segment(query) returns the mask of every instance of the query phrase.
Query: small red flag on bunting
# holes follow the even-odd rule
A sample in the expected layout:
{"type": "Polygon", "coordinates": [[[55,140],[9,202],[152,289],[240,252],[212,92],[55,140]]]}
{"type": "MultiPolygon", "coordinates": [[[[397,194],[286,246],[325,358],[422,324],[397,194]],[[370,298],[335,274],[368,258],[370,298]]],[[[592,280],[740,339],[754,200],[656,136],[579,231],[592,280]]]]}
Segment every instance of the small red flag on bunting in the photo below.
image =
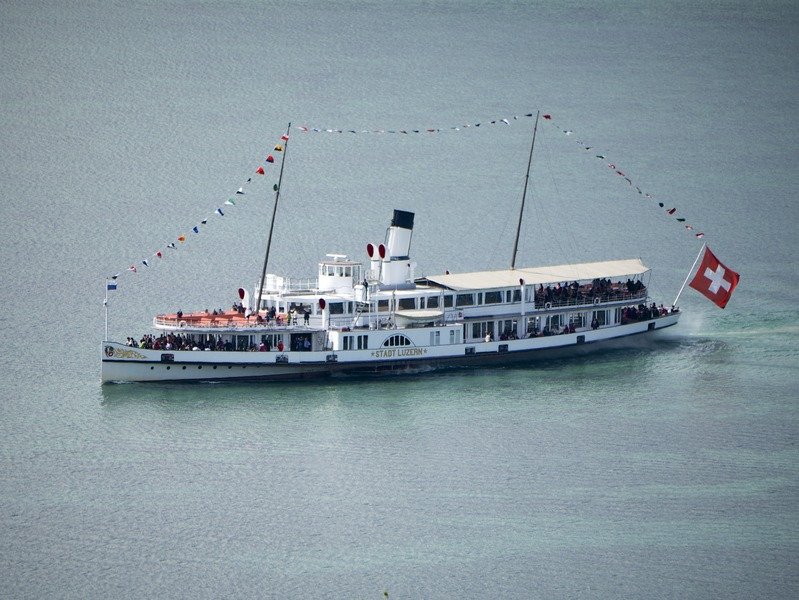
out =
{"type": "Polygon", "coordinates": [[[289,137],[289,136],[285,134],[283,135],[282,135],[280,139],[284,141],[288,141],[289,137]]]}
{"type": "Polygon", "coordinates": [[[156,257],[161,258],[162,258],[162,253],[161,251],[157,251],[155,254],[156,257]]]}
{"type": "Polygon", "coordinates": [[[550,114],[544,114],[543,117],[546,120],[551,120],[551,118],[552,118],[550,114]]]}
{"type": "Polygon", "coordinates": [[[676,208],[671,208],[666,211],[668,213],[666,214],[672,215],[676,212],[676,208]]]}
{"type": "Polygon", "coordinates": [[[269,163],[273,163],[274,162],[274,158],[271,154],[267,156],[265,160],[269,163]]]}
{"type": "Polygon", "coordinates": [[[264,175],[265,173],[264,168],[261,166],[260,165],[256,171],[256,173],[260,175],[264,175]]]}

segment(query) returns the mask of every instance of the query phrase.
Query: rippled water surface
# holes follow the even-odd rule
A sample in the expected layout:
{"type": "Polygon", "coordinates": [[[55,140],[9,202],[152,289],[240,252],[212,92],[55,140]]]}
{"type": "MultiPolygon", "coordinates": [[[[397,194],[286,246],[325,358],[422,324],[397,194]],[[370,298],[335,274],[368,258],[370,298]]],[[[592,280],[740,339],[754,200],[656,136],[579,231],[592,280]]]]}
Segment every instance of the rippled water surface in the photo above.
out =
{"type": "Polygon", "coordinates": [[[227,597],[444,598],[795,597],[798,593],[797,398],[799,394],[797,127],[799,13],[794,3],[580,2],[176,2],[4,3],[0,8],[0,156],[3,359],[0,373],[0,597],[227,597]],[[111,338],[143,335],[155,313],[228,306],[240,285],[251,288],[258,276],[273,198],[274,168],[220,217],[212,214],[250,176],[293,122],[270,271],[309,277],[326,251],[363,258],[366,242],[381,241],[393,208],[416,212],[412,252],[422,274],[507,267],[533,125],[526,113],[540,109],[554,116],[539,129],[518,264],[528,265],[638,257],[654,269],[650,286],[660,302],[671,303],[702,243],[663,211],[674,206],[742,279],[724,312],[691,290],[683,293],[681,323],[656,339],[583,358],[513,368],[291,384],[99,385],[104,276],[122,272],[108,307],[111,338]],[[364,134],[361,130],[429,128],[440,133],[364,134]],[[190,238],[161,260],[152,256],[181,233],[190,238]],[[653,198],[646,198],[606,167],[611,161],[653,198]],[[204,217],[214,217],[198,236],[189,232],[204,217]],[[299,133],[299,125],[345,133],[299,133]]]}

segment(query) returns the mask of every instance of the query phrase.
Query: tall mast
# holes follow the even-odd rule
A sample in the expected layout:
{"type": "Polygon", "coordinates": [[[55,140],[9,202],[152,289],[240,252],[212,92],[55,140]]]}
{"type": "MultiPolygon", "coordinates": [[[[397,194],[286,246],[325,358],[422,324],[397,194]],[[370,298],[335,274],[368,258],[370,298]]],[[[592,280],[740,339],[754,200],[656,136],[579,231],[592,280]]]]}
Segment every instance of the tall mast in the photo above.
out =
{"type": "Polygon", "coordinates": [[[522,222],[526,195],[527,190],[535,140],[540,111],[537,111],[530,152],[525,180],[523,195],[520,210],[516,234],[514,245],[511,265],[511,269],[515,269],[515,265],[522,222]]]}
{"type": "Polygon", "coordinates": [[[262,294],[272,239],[274,224],[280,195],[283,171],[285,163],[288,147],[291,124],[290,121],[287,128],[285,144],[283,146],[283,150],[278,182],[275,191],[275,199],[271,221],[263,266],[259,286],[257,300],[255,307],[256,316],[260,308],[262,294]]]}

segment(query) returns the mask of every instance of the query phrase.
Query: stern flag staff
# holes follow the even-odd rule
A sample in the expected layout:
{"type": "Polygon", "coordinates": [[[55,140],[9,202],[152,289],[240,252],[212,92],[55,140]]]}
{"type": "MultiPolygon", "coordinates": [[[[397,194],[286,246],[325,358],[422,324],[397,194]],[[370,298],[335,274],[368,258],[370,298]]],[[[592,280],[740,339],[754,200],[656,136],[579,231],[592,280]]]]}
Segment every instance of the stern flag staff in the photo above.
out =
{"type": "Polygon", "coordinates": [[[704,256],[698,270],[689,285],[709,299],[722,309],[726,306],[739,281],[740,277],[738,273],[727,267],[713,254],[710,248],[706,246],[704,256]]]}

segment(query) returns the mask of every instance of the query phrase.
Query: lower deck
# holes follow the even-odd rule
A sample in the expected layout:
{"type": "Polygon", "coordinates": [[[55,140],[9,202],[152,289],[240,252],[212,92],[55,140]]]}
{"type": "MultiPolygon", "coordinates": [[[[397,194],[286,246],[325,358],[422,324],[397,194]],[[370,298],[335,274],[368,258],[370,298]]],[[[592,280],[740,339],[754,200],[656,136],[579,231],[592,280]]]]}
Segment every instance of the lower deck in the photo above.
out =
{"type": "MultiPolygon", "coordinates": [[[[103,343],[102,376],[103,382],[126,381],[184,381],[250,379],[299,379],[339,374],[413,370],[433,370],[447,367],[510,364],[582,353],[600,347],[620,338],[653,332],[676,324],[680,314],[675,312],[613,326],[553,335],[501,340],[469,340],[451,344],[429,345],[396,344],[374,348],[328,349],[304,351],[274,350],[263,352],[178,350],[168,351],[130,347],[109,341],[103,343]]],[[[394,336],[402,335],[405,330],[397,330],[394,336]]]]}

